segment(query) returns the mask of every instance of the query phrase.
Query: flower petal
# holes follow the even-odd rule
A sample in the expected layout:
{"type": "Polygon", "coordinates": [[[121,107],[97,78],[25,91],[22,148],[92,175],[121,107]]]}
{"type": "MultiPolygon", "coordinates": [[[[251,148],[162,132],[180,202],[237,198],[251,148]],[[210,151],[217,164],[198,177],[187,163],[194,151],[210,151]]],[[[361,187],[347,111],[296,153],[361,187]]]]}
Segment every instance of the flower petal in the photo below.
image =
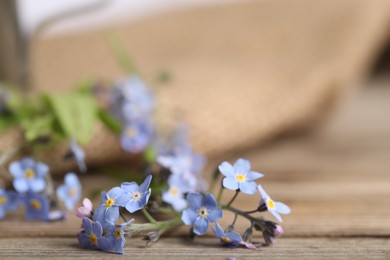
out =
{"type": "Polygon", "coordinates": [[[148,175],[145,179],[143,183],[140,185],[139,190],[140,192],[144,192],[148,189],[152,179],[152,175],[148,175]]]}
{"type": "Polygon", "coordinates": [[[249,181],[252,181],[260,178],[264,176],[264,174],[253,171],[249,171],[246,175],[246,179],[249,181]]]}
{"type": "Polygon", "coordinates": [[[258,185],[257,188],[259,191],[263,199],[266,200],[266,198],[270,198],[270,197],[266,192],[261,185],[258,185]]]}
{"type": "Polygon", "coordinates": [[[239,188],[239,184],[238,183],[235,179],[236,178],[229,177],[225,177],[223,180],[223,187],[224,187],[231,190],[237,190],[239,188]]]}
{"type": "Polygon", "coordinates": [[[89,235],[88,235],[85,233],[80,233],[78,236],[78,240],[81,247],[85,249],[92,248],[92,244],[91,244],[89,235]]]}
{"type": "Polygon", "coordinates": [[[24,175],[24,169],[19,161],[14,161],[16,162],[12,162],[9,166],[9,171],[15,179],[16,178],[23,177],[24,175]]]}
{"type": "Polygon", "coordinates": [[[210,211],[209,210],[209,214],[207,218],[211,223],[212,221],[212,223],[217,221],[218,219],[222,218],[222,209],[215,209],[210,211]]]}
{"type": "Polygon", "coordinates": [[[37,178],[30,181],[30,187],[33,192],[38,192],[36,193],[43,191],[45,187],[45,183],[46,184],[44,179],[40,178],[37,178]]]}
{"type": "Polygon", "coordinates": [[[106,252],[110,252],[112,250],[112,246],[108,239],[104,237],[99,237],[98,240],[98,248],[103,251],[106,252]]]}
{"type": "Polygon", "coordinates": [[[201,194],[199,193],[189,193],[186,198],[190,207],[196,210],[202,207],[203,205],[203,198],[201,194]]]}
{"type": "Polygon", "coordinates": [[[289,207],[283,203],[279,202],[276,202],[275,205],[275,209],[278,213],[285,214],[290,214],[291,211],[289,207]]]}
{"type": "Polygon", "coordinates": [[[126,192],[130,194],[134,193],[134,192],[138,191],[139,186],[138,185],[136,182],[125,182],[121,184],[121,188],[126,192]]]}
{"type": "Polygon", "coordinates": [[[83,206],[87,209],[93,210],[91,209],[93,209],[93,205],[90,199],[86,198],[84,198],[83,201],[83,206]]]}
{"type": "Polygon", "coordinates": [[[283,222],[282,218],[281,217],[277,211],[270,209],[268,210],[278,221],[283,222]]]}
{"type": "Polygon", "coordinates": [[[131,213],[133,213],[141,209],[143,207],[136,201],[129,201],[126,205],[125,207],[127,211],[128,210],[131,213]]]}
{"type": "Polygon", "coordinates": [[[240,191],[246,194],[255,194],[256,192],[256,187],[257,187],[255,182],[240,182],[239,185],[240,191]]]}
{"type": "Polygon", "coordinates": [[[198,213],[196,212],[192,209],[187,209],[183,211],[181,219],[182,219],[183,223],[187,225],[191,225],[195,222],[198,217],[198,213]]]}
{"type": "Polygon", "coordinates": [[[199,218],[195,221],[194,226],[194,233],[198,235],[202,235],[206,233],[208,228],[208,221],[206,219],[202,218],[199,218]]]}
{"type": "Polygon", "coordinates": [[[92,227],[92,232],[98,237],[102,236],[103,230],[101,223],[98,221],[96,221],[92,227]]]}
{"type": "Polygon", "coordinates": [[[218,166],[219,171],[225,176],[228,177],[234,177],[235,173],[235,171],[232,165],[229,163],[225,161],[226,162],[224,162],[218,166]]]}
{"type": "Polygon", "coordinates": [[[39,177],[45,177],[49,171],[49,167],[46,164],[39,162],[36,165],[36,172],[39,177]]]}
{"type": "Polygon", "coordinates": [[[28,184],[26,179],[22,178],[15,178],[13,181],[13,185],[16,191],[20,192],[18,193],[23,193],[27,191],[28,189],[28,184]]]}
{"type": "Polygon", "coordinates": [[[86,218],[83,218],[82,222],[82,226],[87,234],[90,234],[92,230],[92,223],[90,219],[85,217],[86,218]]]}
{"type": "Polygon", "coordinates": [[[246,173],[251,170],[251,165],[249,161],[241,158],[235,162],[234,167],[236,173],[246,173]]]}
{"type": "Polygon", "coordinates": [[[217,202],[212,194],[208,193],[206,193],[203,200],[204,203],[203,203],[205,207],[209,209],[213,209],[217,206],[217,202]]]}
{"type": "Polygon", "coordinates": [[[80,184],[79,180],[76,174],[71,172],[69,173],[67,173],[64,179],[64,181],[67,185],[72,186],[79,186],[80,184]]]}

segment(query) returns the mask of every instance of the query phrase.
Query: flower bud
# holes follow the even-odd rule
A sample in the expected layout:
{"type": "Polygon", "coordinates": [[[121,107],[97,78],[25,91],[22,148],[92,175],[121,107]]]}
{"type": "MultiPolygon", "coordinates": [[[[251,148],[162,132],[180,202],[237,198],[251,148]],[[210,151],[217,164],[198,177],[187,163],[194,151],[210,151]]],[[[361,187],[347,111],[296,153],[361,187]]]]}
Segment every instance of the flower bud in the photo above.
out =
{"type": "Polygon", "coordinates": [[[243,240],[246,242],[251,242],[252,240],[253,232],[253,228],[251,227],[247,229],[246,230],[243,235],[243,240]]]}
{"type": "Polygon", "coordinates": [[[150,244],[148,243],[153,243],[157,241],[159,239],[160,235],[158,231],[152,231],[147,233],[146,233],[143,238],[143,240],[147,241],[146,244],[147,247],[150,244]]]}

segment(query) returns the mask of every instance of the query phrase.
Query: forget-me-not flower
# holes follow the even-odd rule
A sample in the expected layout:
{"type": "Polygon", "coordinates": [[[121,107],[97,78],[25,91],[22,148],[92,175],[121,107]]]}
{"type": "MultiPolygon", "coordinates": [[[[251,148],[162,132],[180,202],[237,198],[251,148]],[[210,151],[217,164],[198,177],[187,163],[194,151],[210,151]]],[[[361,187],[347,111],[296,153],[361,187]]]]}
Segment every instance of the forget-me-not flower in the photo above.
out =
{"type": "Polygon", "coordinates": [[[17,192],[22,193],[29,191],[36,192],[40,192],[44,190],[46,184],[45,180],[45,176],[48,174],[49,168],[46,164],[40,162],[36,162],[32,159],[27,157],[19,161],[12,162],[9,167],[9,172],[14,176],[13,185],[17,192]]]}
{"type": "Polygon", "coordinates": [[[218,223],[215,224],[216,228],[214,229],[213,227],[211,228],[215,236],[220,239],[221,243],[226,246],[232,247],[236,247],[240,245],[242,245],[248,248],[255,249],[256,247],[252,244],[244,241],[240,234],[236,232],[232,231],[229,231],[225,232],[218,223]]]}
{"type": "Polygon", "coordinates": [[[19,197],[17,193],[12,191],[7,191],[0,187],[0,219],[4,218],[5,214],[9,211],[16,210],[19,206],[19,197]]]}
{"type": "Polygon", "coordinates": [[[88,170],[87,169],[85,162],[85,153],[83,149],[78,145],[75,139],[71,139],[70,144],[70,148],[77,165],[79,169],[82,173],[84,173],[88,170]]]}
{"type": "Polygon", "coordinates": [[[282,223],[282,219],[280,215],[281,214],[289,214],[291,211],[289,207],[283,203],[273,201],[271,198],[262,187],[263,186],[259,185],[257,187],[262,197],[261,201],[260,202],[259,208],[262,208],[264,205],[270,213],[278,220],[282,223]]]}
{"type": "Polygon", "coordinates": [[[121,146],[124,150],[130,153],[137,153],[141,152],[146,149],[146,148],[150,143],[153,137],[153,128],[152,123],[147,120],[140,121],[135,121],[130,123],[125,126],[121,134],[120,140],[121,146]]]}
{"type": "Polygon", "coordinates": [[[244,159],[238,159],[233,166],[229,163],[225,161],[218,167],[220,171],[225,177],[223,180],[223,186],[228,189],[233,190],[239,190],[246,194],[256,194],[256,184],[255,180],[264,176],[263,174],[251,170],[251,166],[249,161],[244,159]]]}
{"type": "Polygon", "coordinates": [[[107,229],[109,234],[107,238],[110,242],[112,248],[114,252],[119,254],[123,254],[123,248],[125,244],[124,229],[125,227],[134,222],[134,219],[132,219],[128,221],[119,225],[113,225],[106,227],[107,229]]]}
{"type": "Polygon", "coordinates": [[[49,219],[49,201],[47,197],[36,193],[29,193],[31,192],[24,194],[23,199],[23,200],[25,207],[25,218],[28,220],[35,220],[48,221],[49,219]]]}
{"type": "Polygon", "coordinates": [[[81,196],[81,185],[79,180],[76,174],[72,173],[67,173],[64,179],[64,184],[60,185],[57,189],[57,195],[60,200],[63,201],[68,211],[69,210],[70,211],[74,209],[74,205],[78,202],[81,196]]]}
{"type": "Polygon", "coordinates": [[[173,208],[175,211],[179,212],[183,210],[183,209],[187,207],[187,202],[185,198],[184,197],[184,193],[182,187],[185,186],[185,185],[181,179],[175,175],[170,175],[168,179],[168,181],[169,189],[162,194],[162,200],[166,203],[170,204],[173,208]]]}
{"type": "Polygon", "coordinates": [[[134,213],[134,212],[143,208],[144,208],[148,201],[151,194],[151,189],[149,188],[150,182],[151,184],[152,175],[148,175],[140,186],[135,182],[125,182],[121,184],[121,187],[126,194],[127,194],[129,198],[127,202],[125,203],[125,207],[130,213],[134,213]]]}
{"type": "Polygon", "coordinates": [[[119,207],[125,205],[130,198],[130,196],[126,193],[119,187],[115,187],[107,192],[103,191],[101,195],[101,200],[100,204],[96,209],[93,215],[93,219],[100,222],[103,225],[114,225],[119,216],[119,207]]]}
{"type": "Polygon", "coordinates": [[[189,207],[183,211],[182,216],[182,221],[187,225],[194,225],[194,233],[198,235],[202,235],[206,233],[208,228],[209,224],[215,222],[222,217],[222,209],[217,208],[217,203],[215,199],[212,194],[208,193],[205,194],[204,197],[199,193],[189,193],[187,196],[187,200],[189,207]]]}
{"type": "Polygon", "coordinates": [[[110,252],[112,250],[112,246],[107,238],[103,236],[103,230],[102,226],[99,222],[99,221],[92,222],[89,218],[84,218],[82,221],[82,226],[83,230],[78,234],[79,245],[80,244],[82,248],[91,249],[99,249],[106,252],[110,252]]]}

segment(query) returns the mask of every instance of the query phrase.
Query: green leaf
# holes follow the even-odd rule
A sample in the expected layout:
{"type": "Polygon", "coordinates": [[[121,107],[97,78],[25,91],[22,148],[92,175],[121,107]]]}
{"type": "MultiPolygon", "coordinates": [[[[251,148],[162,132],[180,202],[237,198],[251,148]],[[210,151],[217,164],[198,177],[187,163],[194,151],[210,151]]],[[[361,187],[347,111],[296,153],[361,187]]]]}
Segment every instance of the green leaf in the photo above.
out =
{"type": "Polygon", "coordinates": [[[47,98],[54,112],[55,117],[67,138],[74,138],[81,144],[87,144],[91,140],[94,126],[97,118],[97,108],[94,98],[87,94],[71,93],[72,94],[54,95],[49,95],[47,98]]]}
{"type": "Polygon", "coordinates": [[[99,112],[99,116],[100,120],[104,123],[105,126],[115,133],[119,135],[122,130],[122,124],[108,113],[108,112],[104,110],[100,110],[99,112]]]}
{"type": "Polygon", "coordinates": [[[45,135],[51,135],[52,133],[54,119],[53,115],[47,114],[49,115],[45,115],[30,119],[26,119],[22,121],[22,126],[25,130],[25,137],[27,141],[31,141],[36,139],[37,137],[45,135]]]}

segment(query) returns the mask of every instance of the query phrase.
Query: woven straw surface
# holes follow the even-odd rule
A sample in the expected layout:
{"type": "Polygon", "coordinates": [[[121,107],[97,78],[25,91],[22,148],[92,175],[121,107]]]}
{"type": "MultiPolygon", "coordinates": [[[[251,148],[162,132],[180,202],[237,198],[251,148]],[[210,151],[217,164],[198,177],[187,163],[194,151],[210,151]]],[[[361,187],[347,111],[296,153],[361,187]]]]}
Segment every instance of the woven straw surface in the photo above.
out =
{"type": "MultiPolygon", "coordinates": [[[[157,121],[166,124],[178,118],[187,122],[192,130],[192,141],[197,149],[208,154],[214,154],[245,147],[261,142],[287,130],[307,124],[327,110],[347,88],[354,87],[363,78],[389,35],[390,29],[390,0],[344,0],[332,1],[310,0],[264,0],[238,3],[229,5],[174,12],[118,26],[126,46],[146,80],[151,80],[160,70],[168,70],[172,75],[172,79],[168,84],[155,87],[158,103],[157,121]]],[[[34,87],[38,90],[61,91],[72,88],[78,80],[87,76],[112,81],[125,75],[111,55],[104,37],[106,30],[102,30],[63,37],[38,40],[33,45],[33,67],[34,87]]],[[[116,138],[100,127],[94,133],[94,140],[87,149],[89,163],[103,162],[122,156],[116,138]]],[[[8,138],[3,135],[0,139],[1,145],[8,138]]]]}

